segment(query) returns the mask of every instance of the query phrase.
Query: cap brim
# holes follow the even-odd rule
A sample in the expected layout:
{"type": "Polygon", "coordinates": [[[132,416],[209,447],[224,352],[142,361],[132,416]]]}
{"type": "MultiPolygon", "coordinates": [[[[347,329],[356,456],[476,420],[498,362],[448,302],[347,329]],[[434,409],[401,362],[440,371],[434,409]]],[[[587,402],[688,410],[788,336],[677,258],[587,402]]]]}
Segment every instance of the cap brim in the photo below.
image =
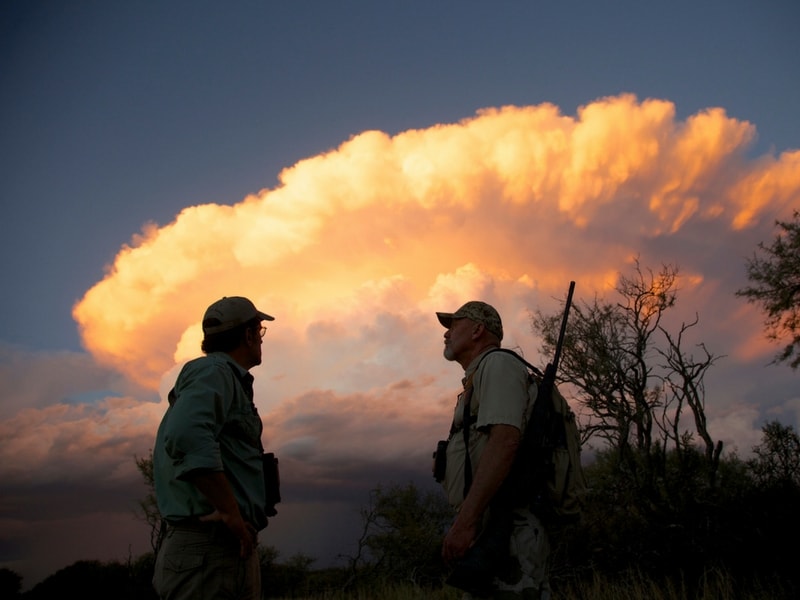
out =
{"type": "Polygon", "coordinates": [[[450,328],[453,318],[453,314],[449,313],[437,312],[436,314],[439,321],[445,328],[450,328]]]}
{"type": "Polygon", "coordinates": [[[257,311],[257,316],[262,320],[273,321],[276,319],[272,316],[267,314],[260,311],[257,311]]]}

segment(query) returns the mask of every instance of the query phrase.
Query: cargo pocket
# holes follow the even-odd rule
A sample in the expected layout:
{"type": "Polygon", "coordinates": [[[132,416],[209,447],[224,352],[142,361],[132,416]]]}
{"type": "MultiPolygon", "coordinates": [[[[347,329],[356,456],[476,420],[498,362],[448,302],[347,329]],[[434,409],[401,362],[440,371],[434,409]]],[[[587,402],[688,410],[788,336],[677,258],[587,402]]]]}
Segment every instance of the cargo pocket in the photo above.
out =
{"type": "Polygon", "coordinates": [[[202,567],[204,560],[204,556],[200,554],[196,555],[176,556],[165,557],[164,566],[165,570],[177,573],[194,570],[202,567]]]}
{"type": "Polygon", "coordinates": [[[200,554],[194,554],[171,556],[164,556],[163,554],[158,556],[152,582],[154,589],[160,597],[167,597],[171,591],[181,588],[188,590],[195,586],[199,589],[195,590],[199,593],[202,585],[202,577],[197,575],[204,567],[204,556],[200,554]]]}

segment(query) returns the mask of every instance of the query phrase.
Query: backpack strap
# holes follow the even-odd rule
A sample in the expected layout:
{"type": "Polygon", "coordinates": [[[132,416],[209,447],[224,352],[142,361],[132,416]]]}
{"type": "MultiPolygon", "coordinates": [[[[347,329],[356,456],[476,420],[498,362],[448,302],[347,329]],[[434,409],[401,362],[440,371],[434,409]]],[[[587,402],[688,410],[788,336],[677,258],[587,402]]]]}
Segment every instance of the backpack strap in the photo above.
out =
{"type": "Polygon", "coordinates": [[[529,362],[523,357],[515,351],[508,348],[492,348],[486,352],[485,356],[492,352],[503,352],[514,356],[520,361],[531,371],[536,375],[540,377],[544,377],[542,371],[529,362]]]}
{"type": "Polygon", "coordinates": [[[472,468],[470,456],[469,439],[469,433],[472,423],[477,420],[477,416],[472,420],[470,404],[473,388],[472,380],[475,372],[474,370],[466,382],[464,396],[462,423],[462,431],[465,447],[464,489],[462,497],[466,498],[472,483],[472,468]]]}
{"type": "MultiPolygon", "coordinates": [[[[497,347],[490,349],[484,353],[475,369],[469,377],[465,385],[462,424],[462,431],[465,447],[465,455],[464,484],[463,496],[466,498],[472,483],[472,471],[469,447],[469,432],[471,424],[477,420],[477,416],[472,419],[471,414],[470,403],[473,390],[472,380],[483,359],[491,353],[499,351],[512,355],[522,362],[528,369],[539,376],[543,376],[542,372],[516,352],[510,349],[497,347]]],[[[454,424],[451,427],[451,434],[457,430],[454,424]]]]}

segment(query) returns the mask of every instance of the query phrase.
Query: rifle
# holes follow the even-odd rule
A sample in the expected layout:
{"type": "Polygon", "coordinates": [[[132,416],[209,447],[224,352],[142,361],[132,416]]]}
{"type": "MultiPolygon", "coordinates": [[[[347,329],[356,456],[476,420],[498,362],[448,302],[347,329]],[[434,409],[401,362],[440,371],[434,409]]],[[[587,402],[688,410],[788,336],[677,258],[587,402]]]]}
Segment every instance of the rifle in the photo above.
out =
{"type": "Polygon", "coordinates": [[[553,408],[553,394],[556,374],[564,341],[566,327],[574,290],[575,282],[571,281],[569,287],[560,329],[555,348],[553,361],[547,364],[539,386],[537,395],[518,456],[522,464],[518,465],[517,473],[525,473],[518,491],[534,499],[534,505],[539,506],[539,512],[547,512],[548,508],[546,483],[551,479],[554,470],[553,453],[556,447],[566,445],[566,434],[561,416],[557,414],[553,408]]]}
{"type": "Polygon", "coordinates": [[[552,401],[552,394],[555,383],[555,376],[558,366],[563,345],[568,317],[575,285],[575,281],[571,281],[569,287],[560,329],[555,348],[554,358],[552,362],[547,364],[536,401],[538,405],[540,397],[547,401],[552,401]]]}

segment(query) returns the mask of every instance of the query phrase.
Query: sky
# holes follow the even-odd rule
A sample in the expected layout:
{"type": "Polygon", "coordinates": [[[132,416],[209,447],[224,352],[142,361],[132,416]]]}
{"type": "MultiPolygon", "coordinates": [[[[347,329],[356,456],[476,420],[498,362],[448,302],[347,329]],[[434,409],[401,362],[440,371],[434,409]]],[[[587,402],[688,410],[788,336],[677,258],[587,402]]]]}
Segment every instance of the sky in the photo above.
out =
{"type": "Polygon", "coordinates": [[[556,311],[575,280],[575,301],[613,300],[616,280],[639,263],[657,272],[666,263],[680,269],[674,324],[700,319],[686,343],[702,343],[720,358],[705,378],[709,433],[743,457],[752,451],[767,420],[800,426],[798,373],[769,363],[780,347],[765,340],[759,308],[734,295],[747,283],[745,262],[800,205],[799,5],[791,0],[484,2],[471,1],[130,2],[89,0],[75,4],[13,0],[0,4],[0,279],[0,565],[23,575],[23,590],[78,560],[127,560],[149,550],[149,529],[133,512],[147,492],[134,460],[149,455],[170,387],[184,361],[198,356],[204,308],[224,295],[245,295],[274,317],[264,340],[264,363],[252,370],[266,448],[280,458],[283,502],[260,539],[287,558],[301,552],[327,567],[353,555],[369,490],[394,483],[434,490],[429,455],[448,429],[462,370],[442,357],[442,328],[434,316],[476,298],[499,309],[506,333],[503,343],[543,366],[530,314],[556,311]]]}

